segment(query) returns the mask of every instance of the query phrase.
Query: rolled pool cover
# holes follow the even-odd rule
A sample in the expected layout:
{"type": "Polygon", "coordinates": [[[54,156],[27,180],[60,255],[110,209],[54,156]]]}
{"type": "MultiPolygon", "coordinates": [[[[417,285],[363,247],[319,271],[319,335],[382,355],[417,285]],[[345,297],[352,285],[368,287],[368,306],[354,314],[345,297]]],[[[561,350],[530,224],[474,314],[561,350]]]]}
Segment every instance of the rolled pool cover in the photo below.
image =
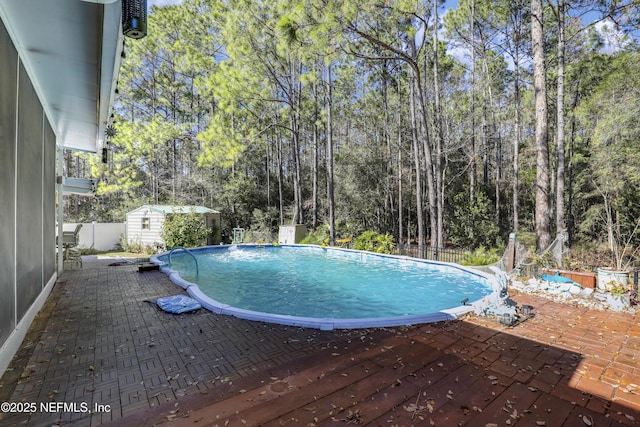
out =
{"type": "Polygon", "coordinates": [[[199,301],[184,295],[176,295],[172,296],[164,297],[156,299],[156,303],[163,311],[175,314],[179,314],[188,312],[200,309],[202,307],[199,301]]]}

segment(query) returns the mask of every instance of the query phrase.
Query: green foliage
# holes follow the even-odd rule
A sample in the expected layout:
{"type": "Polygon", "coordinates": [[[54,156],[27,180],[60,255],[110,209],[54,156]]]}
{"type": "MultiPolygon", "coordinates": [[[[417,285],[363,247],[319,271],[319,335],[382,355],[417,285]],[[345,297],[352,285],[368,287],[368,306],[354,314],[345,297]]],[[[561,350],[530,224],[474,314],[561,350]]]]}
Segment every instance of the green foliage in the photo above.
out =
{"type": "Polygon", "coordinates": [[[495,210],[491,202],[484,192],[477,190],[473,201],[469,201],[468,187],[465,191],[459,193],[454,196],[454,206],[453,217],[449,226],[449,239],[457,246],[470,248],[485,247],[492,247],[496,245],[499,235],[500,230],[495,220],[495,210]]]}
{"type": "Polygon", "coordinates": [[[589,142],[589,160],[583,173],[583,189],[592,202],[586,206],[578,229],[585,235],[598,236],[600,240],[606,240],[612,256],[611,266],[620,269],[629,262],[629,257],[636,258],[634,249],[640,242],[637,219],[640,212],[640,162],[638,156],[640,149],[640,130],[637,125],[637,118],[640,114],[640,97],[637,90],[640,85],[640,52],[622,52],[612,59],[608,71],[593,90],[593,94],[579,109],[579,117],[584,127],[590,131],[589,142]]]}
{"type": "Polygon", "coordinates": [[[485,249],[485,247],[479,247],[472,252],[466,255],[461,263],[462,265],[471,266],[482,266],[494,264],[500,260],[502,256],[502,250],[498,248],[493,248],[489,250],[485,249]]]}
{"type": "Polygon", "coordinates": [[[264,243],[277,241],[277,233],[278,229],[277,225],[278,211],[272,207],[263,212],[261,209],[254,209],[252,213],[250,229],[246,230],[244,236],[245,242],[264,243]]]}
{"type": "MultiPolygon", "coordinates": [[[[426,176],[442,178],[444,188],[431,195],[445,205],[444,234],[459,247],[495,247],[510,224],[516,108],[521,112],[519,162],[519,230],[532,230],[535,206],[536,152],[531,143],[535,112],[529,65],[523,58],[530,49],[530,7],[526,0],[482,2],[461,0],[441,17],[448,38],[437,45],[442,115],[442,170],[428,170],[423,153],[437,136],[431,37],[434,31],[431,3],[405,0],[345,2],[303,0],[249,1],[183,0],[180,5],[150,8],[149,37],[126,44],[114,109],[117,134],[110,139],[107,164],[98,155],[91,158],[91,176],[100,178],[97,198],[69,198],[68,210],[90,220],[123,221],[126,212],[147,203],[205,205],[222,211],[222,234],[229,236],[233,227],[245,227],[250,238],[263,241],[279,224],[295,217],[312,229],[311,215],[315,208],[315,223],[329,222],[328,135],[332,135],[336,238],[356,236],[370,229],[389,237],[380,242],[372,231],[359,239],[367,250],[392,247],[391,233],[399,241],[416,240],[418,211],[430,216],[426,176]],[[457,51],[474,52],[475,64],[452,55],[447,44],[454,43],[457,51]],[[520,105],[514,104],[516,70],[520,75],[520,105]],[[468,184],[474,175],[475,197],[470,201],[468,184]],[[426,42],[413,52],[410,42],[420,39],[426,42]],[[499,216],[495,205],[496,188],[500,196],[499,216]],[[325,77],[328,63],[332,71],[331,79],[325,77]],[[332,111],[331,130],[328,121],[329,105],[332,111]],[[417,190],[424,199],[417,207],[417,190]],[[416,177],[424,179],[418,191],[416,177]],[[411,85],[422,82],[421,92],[411,85]]],[[[607,229],[629,236],[640,213],[640,131],[636,121],[640,113],[640,65],[636,45],[611,53],[588,41],[579,20],[571,20],[566,74],[567,162],[570,233],[573,239],[606,241],[607,229]]],[[[553,14],[546,14],[548,35],[549,106],[554,109],[555,62],[553,48],[556,27],[553,14]]],[[[81,176],[87,170],[84,158],[65,160],[68,176],[81,176]]],[[[329,240],[329,228],[323,223],[304,242],[322,244],[329,240]]],[[[132,241],[121,244],[140,252],[147,249],[132,241]]],[[[556,173],[552,154],[550,176],[556,173]]]]}
{"type": "Polygon", "coordinates": [[[121,246],[123,251],[130,253],[140,254],[144,252],[143,248],[141,244],[136,242],[125,242],[123,238],[121,241],[121,246]]]}
{"type": "Polygon", "coordinates": [[[324,233],[320,231],[311,231],[302,239],[300,243],[303,244],[322,245],[326,239],[327,241],[328,239],[328,234],[324,233]]]}
{"type": "Polygon", "coordinates": [[[96,255],[100,252],[94,248],[81,248],[80,250],[80,254],[83,255],[96,255]]]}
{"type": "Polygon", "coordinates": [[[353,244],[354,249],[367,251],[381,253],[391,254],[395,248],[395,241],[392,235],[388,234],[389,233],[382,234],[376,231],[370,230],[364,232],[355,238],[353,244]]]}
{"type": "Polygon", "coordinates": [[[322,224],[314,231],[312,230],[308,232],[306,236],[302,239],[301,244],[307,244],[322,245],[328,242],[329,236],[329,229],[326,224],[322,224]]]}
{"type": "Polygon", "coordinates": [[[194,212],[188,213],[167,215],[161,232],[161,236],[165,242],[168,249],[178,246],[191,247],[202,246],[211,232],[207,227],[202,217],[194,212]]]}

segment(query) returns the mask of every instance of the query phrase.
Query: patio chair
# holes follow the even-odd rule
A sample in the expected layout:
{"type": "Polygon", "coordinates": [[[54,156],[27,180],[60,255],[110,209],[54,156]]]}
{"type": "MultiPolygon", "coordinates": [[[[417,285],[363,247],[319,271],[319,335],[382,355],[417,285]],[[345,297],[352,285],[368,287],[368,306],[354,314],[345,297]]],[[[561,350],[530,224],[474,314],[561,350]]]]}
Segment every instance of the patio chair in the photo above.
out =
{"type": "Polygon", "coordinates": [[[84,224],[78,224],[74,231],[63,231],[62,240],[62,244],[64,252],[64,260],[65,268],[67,265],[72,266],[76,266],[82,269],[82,261],[80,251],[76,248],[79,243],[79,232],[83,225],[84,224]]]}
{"type": "Polygon", "coordinates": [[[78,246],[79,240],[79,232],[83,225],[78,223],[74,231],[63,231],[62,242],[63,248],[67,249],[72,248],[78,246]]]}

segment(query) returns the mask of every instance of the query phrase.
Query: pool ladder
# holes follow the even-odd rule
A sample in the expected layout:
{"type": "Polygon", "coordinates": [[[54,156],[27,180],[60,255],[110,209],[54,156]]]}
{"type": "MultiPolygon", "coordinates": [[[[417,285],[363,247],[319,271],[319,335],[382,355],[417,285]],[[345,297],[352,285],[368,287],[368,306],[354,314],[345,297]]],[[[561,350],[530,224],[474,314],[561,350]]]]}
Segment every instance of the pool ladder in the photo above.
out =
{"type": "Polygon", "coordinates": [[[181,249],[188,253],[194,259],[196,267],[196,279],[200,278],[199,277],[199,267],[197,259],[193,253],[188,249],[182,246],[174,246],[169,253],[168,260],[169,267],[171,267],[171,257],[174,251],[181,249]]]}

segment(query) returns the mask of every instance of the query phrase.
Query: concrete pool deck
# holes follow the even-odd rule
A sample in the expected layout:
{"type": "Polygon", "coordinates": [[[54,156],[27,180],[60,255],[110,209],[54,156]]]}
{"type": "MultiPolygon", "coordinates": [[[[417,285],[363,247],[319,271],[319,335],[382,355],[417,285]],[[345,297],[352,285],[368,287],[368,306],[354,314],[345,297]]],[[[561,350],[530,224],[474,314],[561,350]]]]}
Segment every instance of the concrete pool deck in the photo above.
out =
{"type": "Polygon", "coordinates": [[[505,425],[585,426],[640,425],[640,331],[637,316],[571,306],[524,294],[512,295],[514,301],[534,306],[534,317],[510,329],[481,317],[409,327],[340,331],[324,331],[249,321],[202,311],[176,316],[158,310],[152,302],[158,297],[185,293],[160,272],[139,273],[136,265],[107,266],[115,260],[84,259],[84,268],[62,274],[5,375],[0,380],[0,402],[22,403],[22,413],[0,413],[0,425],[50,426],[54,424],[139,426],[160,425],[292,425],[413,425],[468,426],[505,425]],[[25,410],[27,404],[35,404],[35,410],[25,410]]]}

